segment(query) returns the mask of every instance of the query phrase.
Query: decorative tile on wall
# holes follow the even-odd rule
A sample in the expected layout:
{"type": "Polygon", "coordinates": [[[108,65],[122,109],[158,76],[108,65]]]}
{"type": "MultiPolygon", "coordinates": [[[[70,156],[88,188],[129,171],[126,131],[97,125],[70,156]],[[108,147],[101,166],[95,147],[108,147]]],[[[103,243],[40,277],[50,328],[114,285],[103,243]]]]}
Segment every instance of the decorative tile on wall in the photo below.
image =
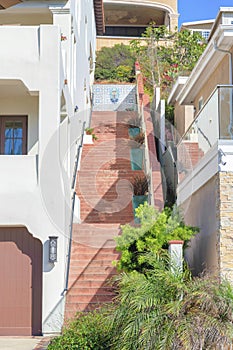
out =
{"type": "Polygon", "coordinates": [[[131,84],[127,85],[127,84],[118,85],[112,84],[94,84],[93,87],[93,111],[104,111],[111,110],[109,111],[131,110],[135,110],[136,106],[136,86],[131,84]]]}

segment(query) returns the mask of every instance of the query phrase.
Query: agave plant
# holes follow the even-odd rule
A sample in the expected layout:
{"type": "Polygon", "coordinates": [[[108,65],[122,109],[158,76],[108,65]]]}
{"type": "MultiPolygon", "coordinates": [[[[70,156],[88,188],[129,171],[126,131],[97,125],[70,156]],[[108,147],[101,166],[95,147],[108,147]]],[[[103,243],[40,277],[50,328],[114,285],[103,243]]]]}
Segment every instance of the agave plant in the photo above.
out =
{"type": "Polygon", "coordinates": [[[141,120],[139,116],[135,116],[131,118],[130,118],[127,123],[129,128],[140,128],[141,124],[141,120]]]}
{"type": "Polygon", "coordinates": [[[140,195],[144,195],[148,194],[148,180],[146,176],[145,175],[143,176],[135,176],[132,183],[133,188],[133,192],[135,196],[140,195]]]}

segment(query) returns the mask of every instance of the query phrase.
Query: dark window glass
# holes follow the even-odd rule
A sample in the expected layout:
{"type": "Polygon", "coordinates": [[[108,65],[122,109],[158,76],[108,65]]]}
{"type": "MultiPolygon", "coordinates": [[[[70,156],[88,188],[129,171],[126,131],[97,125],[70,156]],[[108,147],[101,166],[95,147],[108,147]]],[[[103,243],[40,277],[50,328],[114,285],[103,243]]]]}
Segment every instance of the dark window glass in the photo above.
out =
{"type": "Polygon", "coordinates": [[[26,145],[27,129],[26,131],[27,123],[27,117],[15,117],[0,117],[1,140],[0,145],[0,154],[11,155],[19,155],[26,154],[26,145]]]}
{"type": "Polygon", "coordinates": [[[105,36],[119,36],[140,37],[144,31],[145,31],[146,27],[134,27],[128,26],[130,27],[124,26],[106,26],[105,31],[105,36]]]}

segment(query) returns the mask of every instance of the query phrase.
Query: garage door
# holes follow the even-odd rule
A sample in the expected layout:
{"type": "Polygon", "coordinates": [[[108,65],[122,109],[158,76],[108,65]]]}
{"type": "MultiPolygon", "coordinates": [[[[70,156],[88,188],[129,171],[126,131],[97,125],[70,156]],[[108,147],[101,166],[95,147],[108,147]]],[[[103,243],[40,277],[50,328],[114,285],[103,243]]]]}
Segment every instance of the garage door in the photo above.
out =
{"type": "Polygon", "coordinates": [[[23,227],[17,228],[1,228],[0,229],[0,335],[41,335],[42,303],[42,245],[40,241],[36,239],[23,227]]]}

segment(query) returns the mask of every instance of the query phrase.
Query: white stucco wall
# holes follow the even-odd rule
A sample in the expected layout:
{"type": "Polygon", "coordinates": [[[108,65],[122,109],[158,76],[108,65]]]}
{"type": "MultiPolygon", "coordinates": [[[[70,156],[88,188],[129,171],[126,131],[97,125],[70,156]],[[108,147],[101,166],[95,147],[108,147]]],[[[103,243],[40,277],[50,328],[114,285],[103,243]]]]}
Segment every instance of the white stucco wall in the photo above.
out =
{"type": "Polygon", "coordinates": [[[196,275],[202,272],[206,269],[208,272],[217,270],[218,266],[217,247],[217,231],[218,227],[217,212],[217,197],[216,178],[214,175],[212,178],[188,198],[181,206],[186,224],[199,227],[200,231],[191,241],[190,247],[185,250],[185,257],[192,272],[196,275]]]}
{"type": "MultiPolygon", "coordinates": [[[[43,244],[43,296],[42,329],[43,333],[60,332],[63,322],[65,297],[61,295],[65,288],[66,259],[71,211],[71,198],[74,191],[71,187],[75,155],[80,140],[83,121],[89,123],[90,109],[90,85],[93,80],[93,73],[90,74],[89,64],[90,46],[95,53],[95,26],[93,4],[91,0],[72,0],[65,5],[43,1],[44,6],[51,7],[50,12],[53,19],[53,25],[19,26],[0,26],[0,102],[1,108],[0,115],[28,115],[28,155],[22,156],[0,156],[0,167],[4,170],[0,172],[0,226],[26,226],[33,236],[40,239],[43,244]],[[48,239],[50,235],[58,237],[58,260],[55,264],[48,263],[48,239]],[[1,92],[5,85],[15,82],[15,91],[19,85],[20,94],[14,93],[9,90],[9,96],[1,97],[1,92]],[[66,101],[67,117],[60,125],[61,96],[63,92],[66,101]],[[61,41],[61,33],[66,36],[66,40],[61,41]],[[79,106],[78,112],[75,112],[75,106],[79,106]]],[[[18,5],[21,12],[24,6],[28,8],[30,3],[18,5]]],[[[35,12],[35,3],[31,3],[35,12]]]]}
{"type": "Polygon", "coordinates": [[[185,256],[194,274],[198,274],[205,270],[212,272],[218,271],[219,267],[219,254],[218,249],[219,231],[221,227],[221,222],[224,218],[220,208],[219,185],[219,173],[225,174],[233,171],[233,140],[218,140],[215,144],[196,165],[188,175],[178,184],[177,193],[177,201],[179,206],[182,210],[186,224],[199,227],[200,231],[191,241],[190,247],[186,249],[185,256]]]}

